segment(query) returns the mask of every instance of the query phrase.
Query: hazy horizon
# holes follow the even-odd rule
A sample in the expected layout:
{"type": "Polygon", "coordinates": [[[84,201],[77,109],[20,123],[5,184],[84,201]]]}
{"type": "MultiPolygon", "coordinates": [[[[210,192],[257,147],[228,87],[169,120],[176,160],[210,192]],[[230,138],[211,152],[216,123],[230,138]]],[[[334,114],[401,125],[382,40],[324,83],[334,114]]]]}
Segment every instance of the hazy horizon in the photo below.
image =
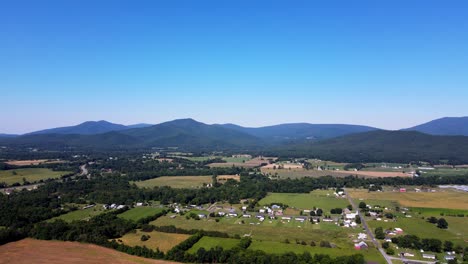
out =
{"type": "Polygon", "coordinates": [[[105,120],[119,124],[156,123],[187,117],[206,123],[231,123],[252,127],[294,122],[357,124],[393,130],[410,127],[442,117],[468,115],[468,15],[468,2],[404,1],[379,2],[373,1],[348,2],[344,1],[310,2],[241,1],[229,2],[210,1],[130,2],[100,1],[32,1],[27,4],[15,2],[5,3],[0,11],[0,39],[0,81],[2,104],[0,133],[20,134],[48,128],[74,125],[91,120],[105,120]]]}

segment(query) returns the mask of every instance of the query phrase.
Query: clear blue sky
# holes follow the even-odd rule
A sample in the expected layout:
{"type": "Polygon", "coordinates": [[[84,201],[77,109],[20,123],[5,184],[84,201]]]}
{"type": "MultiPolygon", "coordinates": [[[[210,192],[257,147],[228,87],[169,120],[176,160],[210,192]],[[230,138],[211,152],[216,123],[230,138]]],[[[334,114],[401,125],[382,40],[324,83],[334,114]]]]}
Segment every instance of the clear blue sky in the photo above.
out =
{"type": "Polygon", "coordinates": [[[88,120],[104,120],[126,124],[143,122],[157,123],[178,118],[190,117],[206,123],[236,123],[247,127],[292,122],[364,124],[389,129],[406,127],[444,116],[468,116],[468,1],[253,1],[174,1],[20,1],[4,1],[0,8],[0,91],[1,96],[0,133],[21,133],[44,128],[76,124],[88,120]]]}

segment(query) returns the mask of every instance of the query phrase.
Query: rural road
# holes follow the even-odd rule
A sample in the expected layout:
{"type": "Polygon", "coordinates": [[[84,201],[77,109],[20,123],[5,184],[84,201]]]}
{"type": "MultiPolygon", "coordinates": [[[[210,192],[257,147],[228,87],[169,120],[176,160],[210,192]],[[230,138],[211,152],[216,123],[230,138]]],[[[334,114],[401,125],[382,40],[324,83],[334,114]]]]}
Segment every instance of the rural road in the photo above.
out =
{"type": "Polygon", "coordinates": [[[369,228],[365,220],[364,216],[349,195],[346,189],[344,189],[344,192],[348,200],[354,209],[356,209],[361,219],[361,222],[368,235],[371,239],[375,246],[379,251],[385,259],[388,264],[392,264],[392,258],[389,257],[383,249],[375,238],[373,233],[369,228]]]}
{"type": "Polygon", "coordinates": [[[392,260],[396,260],[401,261],[404,263],[425,264],[434,264],[437,262],[433,261],[413,260],[412,260],[404,258],[394,257],[387,255],[383,248],[381,248],[378,242],[375,238],[373,233],[372,232],[369,228],[366,222],[364,217],[357,206],[356,206],[354,202],[348,194],[348,193],[345,188],[344,193],[345,193],[348,200],[352,206],[358,210],[358,213],[361,218],[361,222],[367,233],[376,247],[385,259],[387,263],[392,264],[392,260]]]}

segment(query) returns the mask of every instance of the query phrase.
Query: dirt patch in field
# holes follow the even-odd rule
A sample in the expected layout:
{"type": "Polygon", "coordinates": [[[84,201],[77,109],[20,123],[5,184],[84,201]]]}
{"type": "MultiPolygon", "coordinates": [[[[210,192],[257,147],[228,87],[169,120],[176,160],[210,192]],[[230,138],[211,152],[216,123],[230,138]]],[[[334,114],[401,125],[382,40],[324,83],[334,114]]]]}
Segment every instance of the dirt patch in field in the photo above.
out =
{"type": "Polygon", "coordinates": [[[47,241],[31,239],[26,239],[6,244],[0,247],[0,263],[5,263],[28,264],[32,263],[41,264],[56,264],[69,263],[73,264],[90,263],[94,264],[109,263],[128,264],[132,263],[149,264],[161,264],[176,263],[167,261],[147,259],[140,257],[133,256],[114,250],[90,244],[86,244],[75,242],[51,241],[47,241]]]}
{"type": "Polygon", "coordinates": [[[65,161],[55,160],[39,159],[41,160],[13,160],[5,162],[7,164],[17,166],[26,166],[44,164],[62,163],[65,161]]]}
{"type": "Polygon", "coordinates": [[[224,182],[228,180],[229,179],[233,179],[240,182],[240,176],[238,175],[221,175],[217,176],[218,183],[219,182],[224,182]]]}

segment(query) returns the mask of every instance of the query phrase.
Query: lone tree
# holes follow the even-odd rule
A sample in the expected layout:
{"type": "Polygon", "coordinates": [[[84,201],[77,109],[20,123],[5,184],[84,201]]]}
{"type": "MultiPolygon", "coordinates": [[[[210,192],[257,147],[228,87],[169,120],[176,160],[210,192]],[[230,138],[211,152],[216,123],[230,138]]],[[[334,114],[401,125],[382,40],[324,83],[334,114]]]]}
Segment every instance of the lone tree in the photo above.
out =
{"type": "Polygon", "coordinates": [[[375,230],[375,237],[378,239],[384,239],[385,237],[385,233],[383,232],[383,228],[381,227],[377,227],[375,230]]]}
{"type": "Polygon", "coordinates": [[[361,201],[359,204],[359,208],[361,209],[365,209],[367,206],[365,202],[361,201]]]}
{"type": "Polygon", "coordinates": [[[446,220],[444,218],[440,218],[437,222],[437,227],[442,229],[446,229],[448,228],[448,224],[446,220]]]}

